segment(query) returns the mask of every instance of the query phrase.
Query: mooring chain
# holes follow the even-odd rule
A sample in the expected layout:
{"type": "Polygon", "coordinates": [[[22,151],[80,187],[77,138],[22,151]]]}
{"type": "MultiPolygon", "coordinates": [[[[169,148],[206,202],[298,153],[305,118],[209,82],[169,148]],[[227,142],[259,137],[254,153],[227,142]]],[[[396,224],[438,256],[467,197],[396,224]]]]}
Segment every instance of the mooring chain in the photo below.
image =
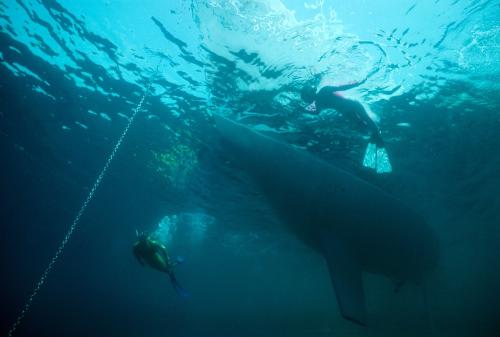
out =
{"type": "Polygon", "coordinates": [[[9,330],[8,336],[12,337],[19,325],[30,308],[34,299],[45,282],[49,273],[60,256],[73,233],[86,209],[93,198],[103,179],[111,163],[115,157],[120,147],[136,117],[140,111],[152,85],[152,79],[159,71],[160,62],[157,67],[155,73],[149,82],[147,87],[140,101],[134,110],[132,115],[129,119],[125,128],[114,147],[105,164],[99,174],[86,199],[77,214],[73,222],[59,246],[55,254],[46,268],[26,302],[24,307],[9,330]]]}

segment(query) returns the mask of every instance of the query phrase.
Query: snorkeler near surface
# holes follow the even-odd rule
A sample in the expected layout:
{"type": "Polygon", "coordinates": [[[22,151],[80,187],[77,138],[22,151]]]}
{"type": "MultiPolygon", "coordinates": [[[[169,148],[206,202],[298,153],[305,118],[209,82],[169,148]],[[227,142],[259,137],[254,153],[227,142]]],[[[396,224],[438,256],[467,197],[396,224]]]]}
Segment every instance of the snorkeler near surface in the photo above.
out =
{"type": "Polygon", "coordinates": [[[362,81],[338,86],[324,86],[318,91],[316,87],[310,86],[304,87],[301,91],[301,97],[305,102],[310,104],[306,108],[307,112],[319,114],[324,109],[334,109],[348,118],[355,118],[363,124],[372,133],[364,157],[363,166],[374,169],[378,173],[390,173],[392,169],[379,128],[371,118],[361,103],[355,100],[344,97],[339,92],[351,89],[364,83],[367,78],[362,81]]]}
{"type": "Polygon", "coordinates": [[[133,248],[133,252],[140,264],[144,266],[147,265],[152,268],[168,274],[175,291],[184,298],[189,297],[189,293],[180,285],[175,276],[174,268],[183,261],[179,258],[173,262],[169,258],[166,247],[162,243],[155,239],[150,235],[143,233],[137,233],[138,239],[134,244],[133,248]]]}

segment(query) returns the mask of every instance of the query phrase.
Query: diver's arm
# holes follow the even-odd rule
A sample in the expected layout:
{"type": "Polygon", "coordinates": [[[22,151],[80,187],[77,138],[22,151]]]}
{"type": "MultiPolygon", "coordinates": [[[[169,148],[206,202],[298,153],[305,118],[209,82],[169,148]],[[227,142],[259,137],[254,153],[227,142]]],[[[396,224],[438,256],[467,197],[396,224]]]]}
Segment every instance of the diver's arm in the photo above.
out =
{"type": "Polygon", "coordinates": [[[170,267],[174,267],[173,263],[172,265],[171,263],[168,254],[167,249],[163,244],[159,244],[157,247],[157,251],[164,257],[166,264],[170,267]]]}
{"type": "Polygon", "coordinates": [[[367,76],[366,78],[361,81],[355,82],[350,83],[338,86],[331,86],[334,92],[337,91],[342,91],[351,89],[356,87],[364,83],[365,83],[368,78],[367,76]]]}
{"type": "Polygon", "coordinates": [[[142,257],[138,252],[136,248],[135,250],[135,246],[133,251],[134,255],[140,264],[143,266],[145,265],[144,261],[142,257]]]}
{"type": "Polygon", "coordinates": [[[358,82],[353,82],[355,83],[350,83],[338,86],[331,86],[331,87],[334,92],[339,91],[343,91],[348,90],[354,88],[361,84],[358,82]]]}

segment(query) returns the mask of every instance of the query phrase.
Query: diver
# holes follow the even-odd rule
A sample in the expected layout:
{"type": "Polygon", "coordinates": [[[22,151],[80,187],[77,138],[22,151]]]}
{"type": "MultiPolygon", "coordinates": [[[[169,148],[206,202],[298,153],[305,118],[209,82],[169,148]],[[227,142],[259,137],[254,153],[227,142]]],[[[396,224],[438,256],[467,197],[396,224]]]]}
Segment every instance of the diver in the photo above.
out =
{"type": "Polygon", "coordinates": [[[327,86],[323,87],[318,91],[314,86],[306,86],[301,91],[301,97],[305,102],[310,104],[305,109],[310,112],[318,114],[324,109],[331,108],[335,110],[348,118],[354,118],[363,124],[371,133],[368,145],[363,162],[364,166],[374,169],[379,173],[390,172],[392,171],[380,130],[375,123],[370,117],[361,103],[355,100],[349,99],[341,95],[339,92],[354,88],[365,82],[368,77],[362,81],[338,86],[327,86]]]}
{"type": "Polygon", "coordinates": [[[136,232],[138,239],[133,246],[133,252],[140,264],[144,266],[147,265],[152,268],[168,274],[175,291],[182,297],[189,297],[189,293],[182,287],[181,287],[174,274],[174,268],[183,261],[179,258],[175,261],[171,261],[168,255],[166,247],[160,242],[156,240],[150,235],[136,232]]]}

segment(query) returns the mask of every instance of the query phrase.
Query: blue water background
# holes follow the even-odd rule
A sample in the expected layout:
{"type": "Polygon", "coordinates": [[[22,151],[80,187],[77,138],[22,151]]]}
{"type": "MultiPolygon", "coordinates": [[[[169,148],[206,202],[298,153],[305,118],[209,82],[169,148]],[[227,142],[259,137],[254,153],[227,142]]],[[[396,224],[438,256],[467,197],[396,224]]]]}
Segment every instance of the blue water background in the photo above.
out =
{"type": "Polygon", "coordinates": [[[264,200],[237,166],[215,152],[211,114],[223,114],[346,169],[402,199],[426,217],[442,241],[442,255],[430,289],[431,312],[439,336],[498,336],[500,317],[498,286],[500,282],[500,161],[499,150],[500,109],[500,2],[491,0],[361,1],[204,1],[102,1],[8,0],[0,2],[0,140],[2,158],[0,220],[2,271],[0,329],[7,331],[65,234],[150,81],[153,88],[120,151],[68,245],[17,332],[24,336],[431,336],[420,289],[408,284],[395,295],[393,284],[380,276],[367,275],[366,284],[370,329],[362,328],[341,319],[324,262],[281,227],[264,200]],[[379,123],[393,164],[391,175],[377,175],[361,166],[368,133],[331,109],[318,116],[305,113],[299,92],[305,84],[342,84],[367,78],[365,83],[345,94],[362,102],[379,123]],[[177,298],[165,276],[140,267],[131,252],[136,230],[156,231],[163,218],[179,224],[165,238],[173,255],[182,255],[186,261],[178,268],[178,279],[193,295],[187,302],[177,298]],[[158,161],[161,154],[168,155],[167,162],[158,161]]]}

